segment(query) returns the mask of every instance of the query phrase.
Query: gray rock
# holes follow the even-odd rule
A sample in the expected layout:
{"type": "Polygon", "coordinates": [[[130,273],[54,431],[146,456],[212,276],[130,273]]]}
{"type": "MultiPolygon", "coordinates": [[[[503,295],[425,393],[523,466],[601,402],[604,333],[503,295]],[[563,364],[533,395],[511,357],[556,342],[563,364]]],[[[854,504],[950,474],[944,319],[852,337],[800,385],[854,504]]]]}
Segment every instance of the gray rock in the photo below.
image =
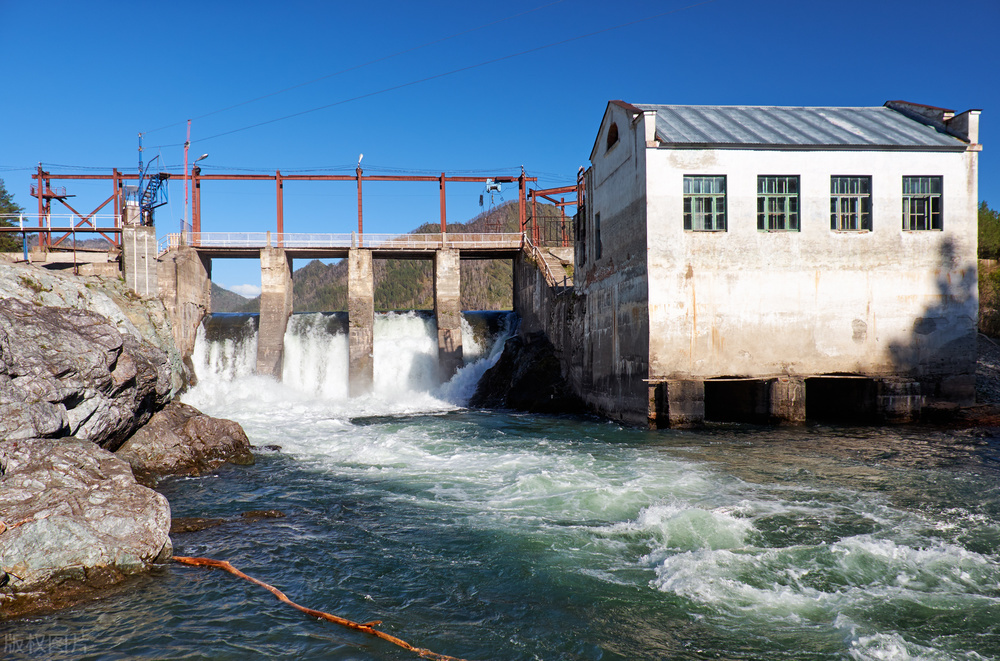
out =
{"type": "Polygon", "coordinates": [[[184,367],[181,356],[174,345],[172,332],[163,303],[157,298],[141,299],[129,291],[121,278],[75,276],[65,272],[53,271],[25,264],[8,264],[0,260],[0,299],[11,298],[48,307],[85,309],[95,312],[108,319],[121,333],[151,343],[167,353],[171,366],[171,383],[172,395],[184,388],[184,367]]]}
{"type": "Polygon", "coordinates": [[[170,509],[165,497],[136,483],[128,464],[90,442],[72,437],[57,440],[45,439],[8,440],[0,443],[0,519],[0,567],[10,579],[0,590],[0,611],[7,617],[64,606],[169,559],[173,551],[169,537],[170,509]]]}
{"type": "Polygon", "coordinates": [[[70,434],[114,450],[168,401],[171,388],[170,367],[164,352],[130,334],[123,334],[106,317],[86,310],[40,306],[15,299],[0,299],[0,409],[2,438],[49,437],[70,434]]]}
{"type": "Polygon", "coordinates": [[[247,436],[238,423],[205,415],[191,406],[175,400],[153,416],[148,423],[121,446],[116,455],[128,462],[139,479],[147,484],[164,475],[196,475],[211,471],[226,462],[244,465],[254,464],[254,459],[247,436]]]}
{"type": "Polygon", "coordinates": [[[47,402],[37,402],[30,404],[22,402],[12,402],[8,403],[0,403],[0,439],[15,440],[21,439],[64,436],[69,434],[69,424],[64,406],[52,404],[47,402]]]}
{"type": "Polygon", "coordinates": [[[562,375],[560,363],[553,346],[543,333],[537,332],[524,337],[518,336],[508,339],[497,363],[483,374],[468,406],[486,408],[505,408],[537,413],[577,414],[586,412],[585,404],[572,392],[562,375]]]}

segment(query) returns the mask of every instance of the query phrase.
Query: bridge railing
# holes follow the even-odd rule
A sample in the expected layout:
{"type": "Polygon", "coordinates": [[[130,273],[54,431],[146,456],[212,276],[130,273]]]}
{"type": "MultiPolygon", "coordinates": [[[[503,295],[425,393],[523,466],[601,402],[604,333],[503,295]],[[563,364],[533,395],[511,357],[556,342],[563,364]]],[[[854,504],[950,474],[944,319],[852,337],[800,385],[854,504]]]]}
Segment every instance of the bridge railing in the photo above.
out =
{"type": "Polygon", "coordinates": [[[518,249],[522,243],[522,235],[518,233],[451,233],[401,234],[354,233],[346,234],[286,233],[254,232],[238,233],[228,232],[169,234],[160,247],[175,248],[185,245],[204,248],[237,248],[260,249],[268,247],[277,247],[295,249],[326,248],[339,249],[362,248],[371,249],[432,250],[448,247],[464,249],[518,249]]]}

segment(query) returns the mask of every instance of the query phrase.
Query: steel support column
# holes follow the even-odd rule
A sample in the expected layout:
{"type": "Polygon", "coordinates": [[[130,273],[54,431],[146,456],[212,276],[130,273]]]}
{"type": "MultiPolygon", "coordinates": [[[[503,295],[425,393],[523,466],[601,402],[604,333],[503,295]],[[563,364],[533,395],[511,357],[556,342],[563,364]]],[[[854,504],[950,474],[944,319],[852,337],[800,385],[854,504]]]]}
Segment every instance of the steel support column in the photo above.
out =
{"type": "Polygon", "coordinates": [[[284,232],[283,223],[283,179],[280,170],[276,170],[276,194],[277,202],[276,206],[277,212],[277,244],[280,248],[283,244],[283,236],[284,232]]]}

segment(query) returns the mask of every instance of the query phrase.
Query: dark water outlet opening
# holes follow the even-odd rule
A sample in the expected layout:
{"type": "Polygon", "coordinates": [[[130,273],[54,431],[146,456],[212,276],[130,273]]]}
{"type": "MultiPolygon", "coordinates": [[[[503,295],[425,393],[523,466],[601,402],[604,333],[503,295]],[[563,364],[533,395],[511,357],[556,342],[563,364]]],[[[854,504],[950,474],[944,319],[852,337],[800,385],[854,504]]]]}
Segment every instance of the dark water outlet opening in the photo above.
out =
{"type": "Polygon", "coordinates": [[[765,382],[758,380],[709,380],[704,382],[705,392],[705,421],[724,422],[742,422],[764,424],[768,422],[769,400],[765,382]]]}
{"type": "Polygon", "coordinates": [[[852,424],[876,422],[876,385],[874,381],[866,378],[838,377],[805,378],[806,400],[806,419],[821,422],[847,423],[852,424]]]}

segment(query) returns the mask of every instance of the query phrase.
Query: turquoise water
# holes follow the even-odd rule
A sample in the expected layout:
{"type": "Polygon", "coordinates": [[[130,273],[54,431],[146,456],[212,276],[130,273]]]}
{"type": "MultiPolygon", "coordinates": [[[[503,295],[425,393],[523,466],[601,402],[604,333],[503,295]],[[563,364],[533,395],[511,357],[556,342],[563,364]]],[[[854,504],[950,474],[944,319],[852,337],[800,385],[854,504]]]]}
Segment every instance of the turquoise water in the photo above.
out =
{"type": "MultiPolygon", "coordinates": [[[[383,365],[376,339],[376,393],[354,401],[338,396],[336,378],[285,374],[285,384],[237,373],[206,357],[202,384],[184,399],[208,412],[241,421],[255,445],[278,444],[282,449],[261,451],[254,467],[225,467],[213,476],[166,480],[161,486],[176,515],[232,518],[217,528],[173,536],[176,554],[226,559],[247,573],[276,586],[300,604],[359,621],[383,620],[382,629],[417,646],[468,659],[1000,659],[1000,443],[985,434],[920,428],[764,428],[725,424],[696,432],[632,430],[601,420],[468,411],[458,405],[482,365],[470,367],[445,389],[426,388],[420,318],[399,315],[382,318],[382,339],[397,349],[383,365]],[[278,508],[286,517],[243,522],[241,511],[278,508]]],[[[281,604],[264,590],[217,570],[172,565],[104,599],[47,616],[2,624],[7,658],[213,658],[411,659],[416,656],[385,642],[317,620],[281,604]]],[[[301,349],[311,365],[338,349],[333,345],[301,349]]],[[[215,352],[216,358],[254,349],[248,345],[215,352]]]]}

